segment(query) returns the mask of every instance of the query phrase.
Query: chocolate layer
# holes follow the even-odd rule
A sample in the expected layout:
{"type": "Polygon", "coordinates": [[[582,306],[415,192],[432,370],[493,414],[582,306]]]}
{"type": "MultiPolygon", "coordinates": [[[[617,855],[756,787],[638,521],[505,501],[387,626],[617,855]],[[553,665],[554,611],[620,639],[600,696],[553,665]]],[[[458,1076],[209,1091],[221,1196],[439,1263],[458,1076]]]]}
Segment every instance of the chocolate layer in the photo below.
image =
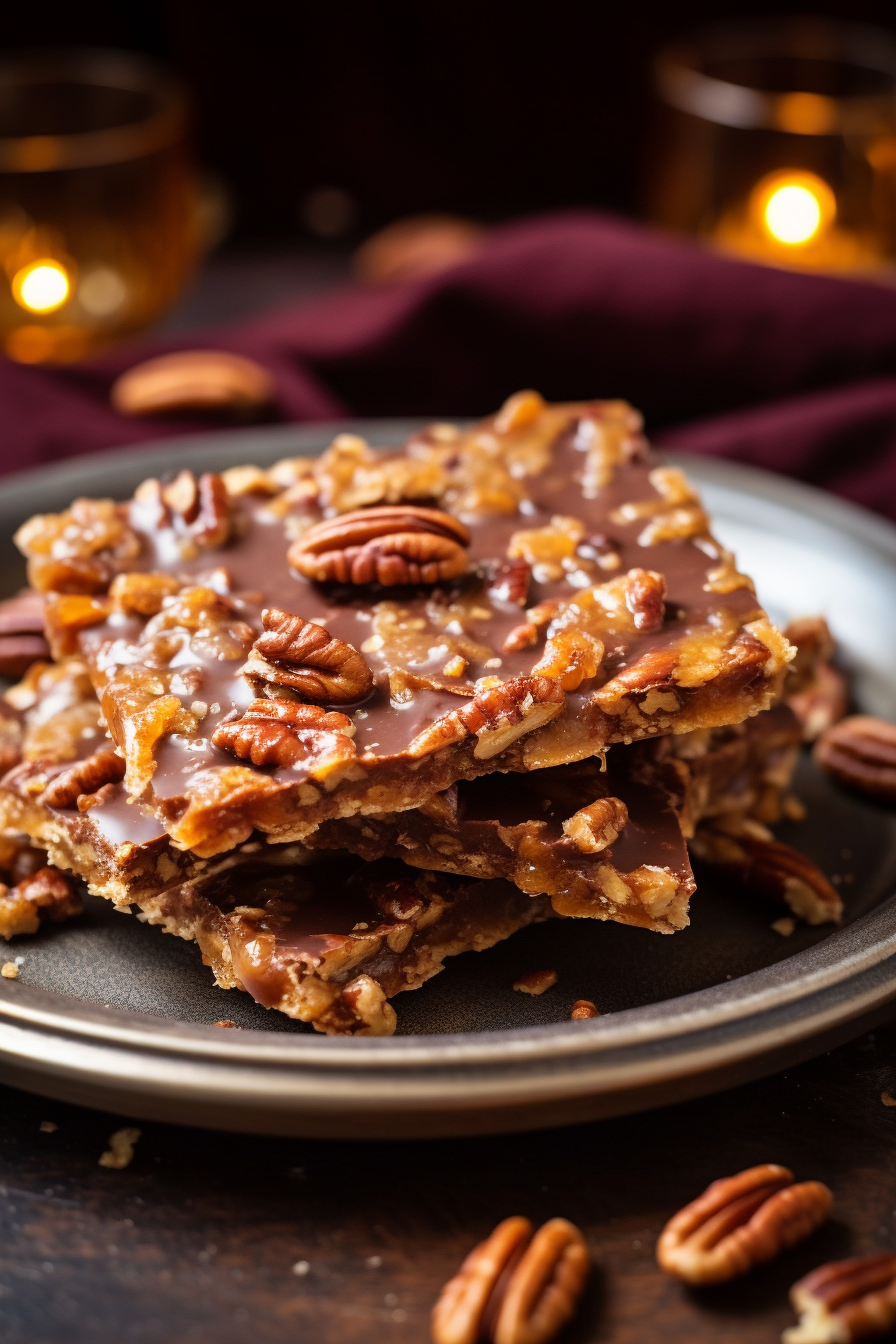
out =
{"type": "Polygon", "coordinates": [[[142,488],[133,503],[110,515],[94,505],[30,524],[19,534],[36,584],[59,596],[51,620],[57,654],[79,647],[105,704],[111,733],[128,760],[127,786],[161,821],[178,845],[208,856],[240,844],[257,828],[280,840],[301,839],[325,818],[405,810],[458,780],[497,770],[527,771],[585,758],[613,743],[737,721],[766,706],[790,653],[759,607],[750,584],[711,536],[698,500],[680,473],[664,467],[647,449],[636,414],[620,402],[548,408],[534,394],[524,394],[468,434],[442,425],[413,440],[403,454],[380,454],[343,439],[316,465],[300,459],[269,472],[228,473],[231,494],[224,514],[205,521],[176,506],[185,486],[142,488]],[[319,521],[362,507],[407,499],[438,505],[469,528],[468,567],[462,579],[402,589],[320,583],[302,577],[286,558],[291,545],[319,521]],[[288,667],[277,663],[259,683],[256,652],[265,607],[289,612],[364,654],[373,682],[362,703],[321,702],[348,715],[345,729],[308,730],[286,764],[260,752],[257,721],[245,730],[263,766],[214,746],[215,729],[239,719],[258,694],[295,700],[288,667]],[[149,623],[132,601],[102,595],[115,574],[164,574],[172,586],[149,623]],[[150,725],[149,706],[162,699],[178,711],[150,725]],[[89,589],[93,599],[64,596],[89,589]]]}

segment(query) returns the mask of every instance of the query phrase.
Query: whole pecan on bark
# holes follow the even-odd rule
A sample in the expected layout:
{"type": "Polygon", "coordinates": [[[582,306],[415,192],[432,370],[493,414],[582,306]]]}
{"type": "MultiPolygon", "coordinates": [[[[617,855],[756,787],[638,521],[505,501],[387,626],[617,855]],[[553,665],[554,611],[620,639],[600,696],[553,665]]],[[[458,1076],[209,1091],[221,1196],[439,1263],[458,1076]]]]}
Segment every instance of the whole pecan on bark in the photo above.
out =
{"type": "Polygon", "coordinates": [[[318,705],[305,705],[281,699],[260,699],[251,703],[239,719],[218,725],[212,736],[213,745],[257,766],[287,767],[301,762],[334,764],[355,760],[356,752],[351,738],[354,732],[353,722],[340,712],[328,712],[318,705]]]}
{"type": "Polygon", "coordinates": [[[850,790],[892,805],[896,802],[896,726],[878,718],[857,715],[848,717],[822,733],[815,746],[814,757],[817,764],[839,784],[850,790]]]}
{"type": "Polygon", "coordinates": [[[255,640],[246,663],[240,670],[257,694],[263,692],[266,686],[288,687],[308,700],[325,704],[351,704],[363,700],[373,688],[373,676],[365,658],[351,645],[333,636],[323,627],[280,609],[270,608],[262,612],[263,633],[255,640]]]}
{"type": "Polygon", "coordinates": [[[658,572],[635,568],[628,572],[625,590],[625,601],[627,609],[631,613],[635,629],[642,633],[653,633],[661,630],[665,617],[666,580],[664,576],[658,572]]]}
{"type": "Polygon", "coordinates": [[[274,396],[272,380],[265,370],[253,361],[224,351],[212,350],[178,351],[140,363],[119,377],[113,385],[110,394],[111,405],[122,414],[137,417],[194,413],[225,414],[245,416],[266,406],[274,396]]]}
{"type": "Polygon", "coordinates": [[[799,1324],[783,1332],[782,1344],[852,1344],[868,1337],[889,1333],[896,1323],[896,1255],[887,1253],[826,1264],[808,1274],[794,1285],[790,1293],[791,1302],[800,1319],[799,1324]]]}
{"type": "Polygon", "coordinates": [[[356,510],[316,524],[290,546],[288,562],[305,578],[319,582],[333,582],[366,585],[377,583],[385,587],[409,584],[431,584],[459,577],[467,568],[466,548],[470,540],[469,531],[461,522],[442,510],[406,505],[389,505],[356,510]]]}
{"type": "Polygon", "coordinates": [[[41,796],[41,803],[54,808],[65,809],[78,805],[82,798],[95,794],[106,785],[119,782],[124,776],[126,767],[124,759],[112,750],[99,750],[90,756],[67,767],[51,781],[41,796]]]}
{"type": "Polygon", "coordinates": [[[43,635],[44,626],[45,600],[42,594],[26,588],[15,596],[0,602],[0,677],[21,677],[33,661],[49,658],[49,647],[43,635]]]}
{"type": "Polygon", "coordinates": [[[562,830],[581,853],[598,853],[614,843],[629,820],[626,804],[620,799],[608,796],[596,800],[562,822],[562,830]]]}
{"type": "Polygon", "coordinates": [[[762,834],[764,828],[756,827],[756,833],[738,823],[727,830],[723,824],[702,824],[689,844],[694,857],[754,893],[785,904],[795,914],[811,925],[840,921],[843,909],[841,898],[820,869],[805,855],[790,846],[762,834]]]}
{"type": "Polygon", "coordinates": [[[573,1316],[589,1270],[589,1252],[580,1230],[563,1218],[551,1219],[534,1234],[531,1222],[520,1216],[506,1219],[466,1257],[457,1275],[446,1284],[432,1312],[432,1338],[435,1344],[478,1344],[485,1340],[497,1344],[547,1344],[573,1316]]]}
{"type": "Polygon", "coordinates": [[[696,1286],[723,1282],[741,1275],[807,1237],[830,1216],[831,1192],[821,1183],[812,1181],[795,1184],[792,1171],[774,1164],[764,1164],[712,1183],[704,1193],[674,1216],[662,1231],[657,1246],[657,1262],[666,1272],[696,1286]]]}

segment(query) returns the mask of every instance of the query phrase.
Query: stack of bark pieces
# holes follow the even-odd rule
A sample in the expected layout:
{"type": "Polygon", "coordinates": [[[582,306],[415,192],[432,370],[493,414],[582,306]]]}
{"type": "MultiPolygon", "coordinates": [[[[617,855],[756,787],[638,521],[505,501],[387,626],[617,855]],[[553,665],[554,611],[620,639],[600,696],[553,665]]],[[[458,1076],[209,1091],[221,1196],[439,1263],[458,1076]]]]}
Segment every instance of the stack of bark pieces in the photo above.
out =
{"type": "MultiPolygon", "coordinates": [[[[794,805],[787,794],[801,727],[781,695],[795,647],[772,625],[731,555],[712,537],[702,504],[683,473],[651,454],[637,413],[621,401],[552,406],[524,391],[471,430],[437,423],[389,453],[342,434],[322,456],[142,483],[129,503],[79,499],[64,514],[36,516],[17,533],[33,589],[44,596],[51,661],[37,661],[5,698],[0,826],[45,848],[54,866],[83,878],[90,890],[199,945],[218,982],[329,1033],[390,1034],[397,1023],[389,998],[437,973],[448,955],[487,948],[527,924],[553,917],[608,919],[668,934],[686,926],[694,883],[687,848],[780,896],[812,923],[839,917],[838,897],[808,861],[774,842],[766,827],[794,805]]],[[[807,627],[791,686],[808,695],[826,655],[816,627],[807,627]]]]}

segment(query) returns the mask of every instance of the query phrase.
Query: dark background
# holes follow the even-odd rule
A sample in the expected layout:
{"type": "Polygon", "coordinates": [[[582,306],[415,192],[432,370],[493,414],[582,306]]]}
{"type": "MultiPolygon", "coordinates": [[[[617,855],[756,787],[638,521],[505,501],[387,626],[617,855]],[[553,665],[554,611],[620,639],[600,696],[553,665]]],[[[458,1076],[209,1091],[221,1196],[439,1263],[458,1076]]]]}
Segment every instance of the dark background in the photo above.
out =
{"type": "MultiPolygon", "coordinates": [[[[651,122],[650,59],[659,46],[704,21],[741,14],[779,13],[783,7],[774,0],[731,8],[712,2],[554,3],[525,7],[516,0],[452,0],[451,4],[406,0],[327,0],[323,3],[233,4],[223,0],[94,0],[5,7],[2,49],[45,44],[90,43],[136,50],[161,58],[179,70],[193,94],[200,160],[221,175],[232,191],[237,239],[307,237],[314,190],[333,185],[348,193],[355,209],[348,235],[356,238],[405,213],[443,209],[492,220],[564,205],[590,204],[637,214],[643,193],[644,149],[651,122]]],[[[813,0],[785,7],[792,11],[896,25],[892,0],[813,0]]]]}

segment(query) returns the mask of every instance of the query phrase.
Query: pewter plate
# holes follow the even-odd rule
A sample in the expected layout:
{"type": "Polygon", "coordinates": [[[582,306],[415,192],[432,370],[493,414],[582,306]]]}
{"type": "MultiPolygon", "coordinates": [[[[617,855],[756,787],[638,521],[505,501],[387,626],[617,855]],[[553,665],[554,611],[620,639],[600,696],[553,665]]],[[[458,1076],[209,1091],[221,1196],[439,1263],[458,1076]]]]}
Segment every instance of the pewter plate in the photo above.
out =
{"type": "MultiPolygon", "coordinates": [[[[391,1039],[330,1039],[258,1006],[245,994],[217,990],[195,947],[118,914],[105,902],[90,897],[84,918],[8,948],[23,959],[18,980],[0,980],[0,1079],[38,1093],[143,1117],[262,1132],[332,1137],[415,1136],[506,1131],[625,1113],[733,1085],[819,1053],[888,1015],[896,996],[896,816],[833,791],[806,760],[800,771],[809,820],[780,832],[811,855],[840,886],[847,909],[843,928],[799,929],[787,939],[770,927],[783,911],[704,882],[692,902],[692,927],[669,938],[611,924],[569,920],[530,928],[489,952],[456,957],[434,981],[397,999],[399,1033],[391,1039]],[[536,999],[511,991],[519,974],[544,967],[558,971],[558,985],[536,999]],[[569,1006],[580,996],[597,1002],[600,1019],[570,1023],[569,1006]],[[220,1017],[235,1020],[244,1030],[222,1031],[213,1025],[220,1017]]],[[[694,458],[682,462],[702,490],[720,535],[756,580],[761,598],[777,619],[821,612],[828,617],[848,663],[860,708],[896,720],[896,529],[850,505],[798,484],[735,465],[694,458]]],[[[30,513],[64,507],[76,494],[127,496],[142,478],[185,466],[206,469],[323,450],[335,430],[333,426],[268,428],[204,435],[70,461],[3,480],[0,496],[0,596],[21,586],[24,569],[8,537],[30,513]]],[[[398,442],[412,426],[406,422],[347,425],[379,445],[398,442]]]]}

